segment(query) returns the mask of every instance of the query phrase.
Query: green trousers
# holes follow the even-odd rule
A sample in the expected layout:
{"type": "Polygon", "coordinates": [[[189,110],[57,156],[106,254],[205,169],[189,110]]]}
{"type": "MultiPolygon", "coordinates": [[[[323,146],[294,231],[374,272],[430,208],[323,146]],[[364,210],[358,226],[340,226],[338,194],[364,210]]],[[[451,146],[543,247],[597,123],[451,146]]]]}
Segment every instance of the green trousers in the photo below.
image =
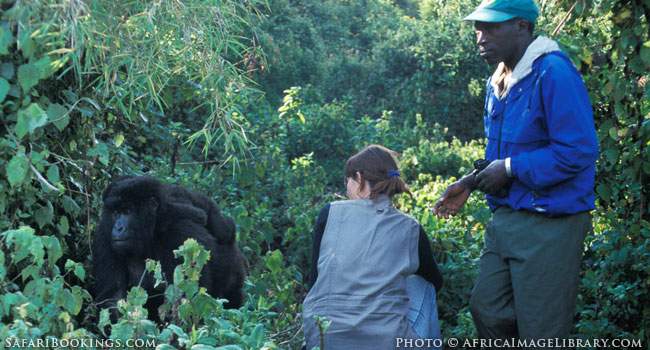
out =
{"type": "Polygon", "coordinates": [[[470,309],[480,338],[503,339],[517,338],[527,340],[567,337],[572,328],[576,302],[584,238],[591,229],[591,215],[585,212],[567,216],[551,218],[539,214],[502,207],[495,211],[485,231],[485,245],[480,260],[480,271],[470,299],[470,309]]]}

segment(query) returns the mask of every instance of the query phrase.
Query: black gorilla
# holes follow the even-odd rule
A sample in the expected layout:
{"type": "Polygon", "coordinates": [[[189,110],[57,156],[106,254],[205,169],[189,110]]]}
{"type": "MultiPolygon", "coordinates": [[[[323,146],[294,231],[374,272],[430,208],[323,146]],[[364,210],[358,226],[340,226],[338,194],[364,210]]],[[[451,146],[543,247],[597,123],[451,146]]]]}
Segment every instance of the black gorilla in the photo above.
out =
{"type": "Polygon", "coordinates": [[[160,261],[165,280],[172,281],[174,267],[180,262],[172,253],[189,238],[193,238],[210,251],[211,258],[203,269],[199,283],[213,296],[229,300],[224,306],[228,308],[239,308],[243,302],[242,288],[248,264],[235,243],[235,227],[232,220],[223,216],[214,202],[204,195],[173,185],[164,184],[152,177],[121,177],[109,185],[103,193],[103,208],[101,221],[93,239],[93,268],[95,280],[93,291],[95,300],[101,307],[114,306],[117,300],[125,298],[128,290],[133,286],[139,285],[147,291],[150,297],[146,305],[150,318],[158,320],[158,308],[164,300],[163,289],[154,290],[154,280],[150,273],[144,274],[146,258],[160,261]]]}

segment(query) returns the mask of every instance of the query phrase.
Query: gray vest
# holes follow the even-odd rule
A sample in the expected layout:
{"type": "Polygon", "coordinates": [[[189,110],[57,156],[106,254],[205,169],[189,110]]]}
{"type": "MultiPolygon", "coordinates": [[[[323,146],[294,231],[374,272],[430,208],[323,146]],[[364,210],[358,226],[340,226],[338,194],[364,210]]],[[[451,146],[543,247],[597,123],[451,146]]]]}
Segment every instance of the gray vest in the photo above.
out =
{"type": "Polygon", "coordinates": [[[419,263],[418,250],[419,226],[414,219],[395,209],[387,196],[382,196],[374,201],[368,199],[341,201],[331,203],[327,222],[321,243],[318,264],[318,277],[303,303],[303,321],[307,350],[319,345],[320,335],[312,316],[324,316],[332,322],[325,336],[325,350],[354,349],[395,349],[395,337],[414,337],[407,319],[409,300],[406,289],[406,278],[416,272],[419,263]]]}

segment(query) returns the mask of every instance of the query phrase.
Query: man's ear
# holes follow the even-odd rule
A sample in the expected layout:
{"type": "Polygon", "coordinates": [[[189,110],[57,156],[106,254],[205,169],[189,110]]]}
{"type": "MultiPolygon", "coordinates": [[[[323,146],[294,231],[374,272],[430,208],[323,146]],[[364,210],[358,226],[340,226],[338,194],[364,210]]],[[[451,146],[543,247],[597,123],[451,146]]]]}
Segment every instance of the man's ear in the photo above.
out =
{"type": "Polygon", "coordinates": [[[523,19],[518,19],[516,22],[517,28],[519,32],[523,32],[528,33],[530,32],[531,23],[523,19]]]}

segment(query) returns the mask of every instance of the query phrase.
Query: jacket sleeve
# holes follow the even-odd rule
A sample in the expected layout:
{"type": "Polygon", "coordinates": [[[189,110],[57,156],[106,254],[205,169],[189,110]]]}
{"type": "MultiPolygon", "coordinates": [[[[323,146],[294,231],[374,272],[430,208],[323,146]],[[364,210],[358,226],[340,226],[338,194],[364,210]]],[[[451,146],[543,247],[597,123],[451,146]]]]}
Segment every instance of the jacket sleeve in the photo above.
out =
{"type": "Polygon", "coordinates": [[[552,186],[573,177],[594,163],[598,156],[598,145],[591,105],[584,83],[575,68],[568,61],[557,55],[547,55],[542,63],[540,80],[541,86],[542,108],[544,112],[549,139],[548,145],[530,152],[521,153],[511,158],[511,167],[513,175],[531,189],[537,190],[552,186]]]}
{"type": "Polygon", "coordinates": [[[314,225],[313,232],[312,252],[311,267],[308,284],[308,289],[310,289],[316,281],[318,274],[318,263],[320,248],[321,243],[327,221],[329,214],[330,204],[328,204],[322,208],[314,225]]]}
{"type": "Polygon", "coordinates": [[[419,241],[418,245],[419,267],[415,273],[434,285],[436,292],[438,292],[442,289],[443,283],[443,278],[439,268],[433,256],[430,242],[422,226],[420,224],[419,231],[419,241]]]}

